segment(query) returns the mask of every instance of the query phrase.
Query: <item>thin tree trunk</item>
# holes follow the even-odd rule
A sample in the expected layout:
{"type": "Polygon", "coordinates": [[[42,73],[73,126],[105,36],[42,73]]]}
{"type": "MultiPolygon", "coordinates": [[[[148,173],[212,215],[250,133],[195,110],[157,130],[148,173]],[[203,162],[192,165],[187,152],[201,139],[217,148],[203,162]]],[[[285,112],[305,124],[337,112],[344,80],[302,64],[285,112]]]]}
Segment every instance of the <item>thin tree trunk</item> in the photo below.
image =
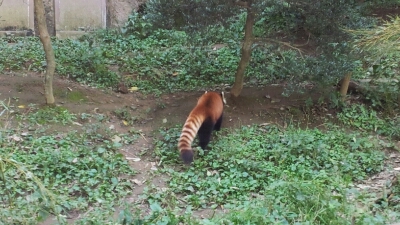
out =
{"type": "Polygon", "coordinates": [[[46,65],[45,82],[44,86],[46,102],[48,104],[54,104],[55,101],[53,93],[53,86],[52,88],[53,78],[54,74],[56,65],[55,61],[55,57],[51,42],[50,36],[47,29],[43,0],[34,0],[34,12],[37,19],[38,25],[39,36],[43,46],[45,54],[47,66],[46,65]]]}
{"type": "Polygon", "coordinates": [[[348,90],[349,85],[352,73],[353,72],[348,72],[350,73],[347,73],[343,79],[342,78],[340,89],[340,94],[343,101],[347,98],[346,97],[348,90]]]}
{"type": "Polygon", "coordinates": [[[239,96],[242,90],[243,86],[244,77],[246,68],[248,65],[251,57],[253,40],[253,28],[255,17],[255,15],[251,7],[251,0],[247,1],[247,14],[245,28],[245,33],[244,40],[241,52],[241,59],[238,66],[235,76],[235,81],[233,86],[230,92],[235,97],[239,96]]]}

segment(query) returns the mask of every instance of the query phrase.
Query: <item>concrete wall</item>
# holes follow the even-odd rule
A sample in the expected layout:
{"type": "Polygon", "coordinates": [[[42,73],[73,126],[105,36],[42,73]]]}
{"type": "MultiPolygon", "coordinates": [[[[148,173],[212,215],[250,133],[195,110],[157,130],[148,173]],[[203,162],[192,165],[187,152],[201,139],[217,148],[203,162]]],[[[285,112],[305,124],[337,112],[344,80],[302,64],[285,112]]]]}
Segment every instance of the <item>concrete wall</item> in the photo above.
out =
{"type": "Polygon", "coordinates": [[[102,28],[106,28],[106,0],[55,0],[56,31],[65,31],[92,30],[102,28]]]}
{"type": "Polygon", "coordinates": [[[113,0],[107,0],[107,27],[110,28],[118,28],[124,26],[124,25],[127,20],[129,16],[133,11],[137,11],[140,5],[146,1],[144,0],[117,0],[119,1],[113,0]]]}
{"type": "MultiPolygon", "coordinates": [[[[46,23],[49,34],[52,36],[56,35],[55,12],[55,1],[53,0],[43,0],[45,9],[46,23]]],[[[36,24],[36,19],[35,22],[36,24]]]]}
{"type": "MultiPolygon", "coordinates": [[[[98,29],[111,28],[117,28],[124,25],[132,11],[138,9],[139,5],[146,0],[44,0],[46,15],[46,21],[48,26],[49,34],[61,37],[78,36],[85,32],[98,29]]],[[[34,26],[34,11],[33,0],[3,0],[3,3],[0,7],[0,35],[6,30],[24,30],[31,29],[37,31],[34,26]]]]}
{"type": "Polygon", "coordinates": [[[33,0],[4,0],[0,8],[0,30],[25,30],[29,28],[33,29],[33,0]]]}

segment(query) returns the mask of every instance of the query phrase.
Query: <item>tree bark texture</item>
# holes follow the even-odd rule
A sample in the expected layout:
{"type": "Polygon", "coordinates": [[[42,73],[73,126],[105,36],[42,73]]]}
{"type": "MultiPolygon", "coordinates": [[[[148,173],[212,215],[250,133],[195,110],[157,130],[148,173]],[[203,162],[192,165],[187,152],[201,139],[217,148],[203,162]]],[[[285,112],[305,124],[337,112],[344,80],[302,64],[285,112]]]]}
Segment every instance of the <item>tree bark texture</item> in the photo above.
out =
{"type": "Polygon", "coordinates": [[[46,103],[49,104],[54,104],[55,101],[53,93],[53,88],[52,83],[56,65],[55,61],[55,57],[51,42],[50,36],[47,29],[43,0],[34,0],[34,12],[37,19],[38,25],[39,36],[42,43],[45,54],[46,60],[46,65],[47,63],[46,69],[44,87],[46,103]]]}
{"type": "Polygon", "coordinates": [[[238,97],[242,91],[245,72],[247,66],[248,66],[251,56],[253,40],[253,28],[255,17],[255,15],[251,7],[251,1],[247,1],[247,14],[245,26],[245,33],[244,40],[241,51],[241,57],[235,76],[235,81],[233,86],[230,92],[234,97],[238,97]]]}
{"type": "Polygon", "coordinates": [[[349,85],[351,78],[352,73],[350,72],[348,73],[344,76],[344,77],[341,82],[340,90],[340,94],[343,101],[345,100],[348,90],[349,85]]]}

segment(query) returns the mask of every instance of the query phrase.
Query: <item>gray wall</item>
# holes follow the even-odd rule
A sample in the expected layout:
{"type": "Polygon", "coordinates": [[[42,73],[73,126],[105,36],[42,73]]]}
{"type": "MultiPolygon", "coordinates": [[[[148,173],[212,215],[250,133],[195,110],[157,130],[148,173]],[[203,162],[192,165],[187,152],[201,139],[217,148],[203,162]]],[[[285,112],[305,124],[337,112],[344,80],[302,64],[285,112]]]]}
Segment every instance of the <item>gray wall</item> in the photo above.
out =
{"type": "Polygon", "coordinates": [[[29,28],[33,28],[34,23],[33,20],[33,0],[4,0],[0,8],[0,30],[23,30],[29,28]]]}
{"type": "MultiPolygon", "coordinates": [[[[137,9],[139,4],[145,0],[43,0],[45,6],[48,29],[50,34],[60,37],[79,35],[84,32],[91,31],[98,29],[103,29],[107,27],[114,28],[123,26],[128,17],[132,11],[137,9]]],[[[29,29],[35,30],[34,23],[34,13],[33,0],[3,0],[3,3],[0,7],[0,31],[23,31],[29,29]]]]}

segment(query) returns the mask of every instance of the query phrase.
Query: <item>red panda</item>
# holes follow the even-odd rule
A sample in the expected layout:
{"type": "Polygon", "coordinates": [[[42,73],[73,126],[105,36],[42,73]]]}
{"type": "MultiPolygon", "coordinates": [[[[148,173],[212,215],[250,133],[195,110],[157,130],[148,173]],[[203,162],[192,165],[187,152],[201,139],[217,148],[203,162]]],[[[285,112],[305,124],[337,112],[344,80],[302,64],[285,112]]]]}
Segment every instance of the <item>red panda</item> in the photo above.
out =
{"type": "Polygon", "coordinates": [[[182,129],[182,132],[178,144],[178,148],[180,152],[180,156],[184,163],[189,164],[193,161],[194,152],[193,151],[191,145],[197,133],[199,137],[199,144],[202,149],[205,149],[208,144],[210,140],[212,131],[214,130],[219,131],[221,127],[222,120],[223,114],[223,105],[226,104],[223,92],[219,93],[215,92],[205,92],[199,99],[196,106],[190,113],[182,129]]]}

